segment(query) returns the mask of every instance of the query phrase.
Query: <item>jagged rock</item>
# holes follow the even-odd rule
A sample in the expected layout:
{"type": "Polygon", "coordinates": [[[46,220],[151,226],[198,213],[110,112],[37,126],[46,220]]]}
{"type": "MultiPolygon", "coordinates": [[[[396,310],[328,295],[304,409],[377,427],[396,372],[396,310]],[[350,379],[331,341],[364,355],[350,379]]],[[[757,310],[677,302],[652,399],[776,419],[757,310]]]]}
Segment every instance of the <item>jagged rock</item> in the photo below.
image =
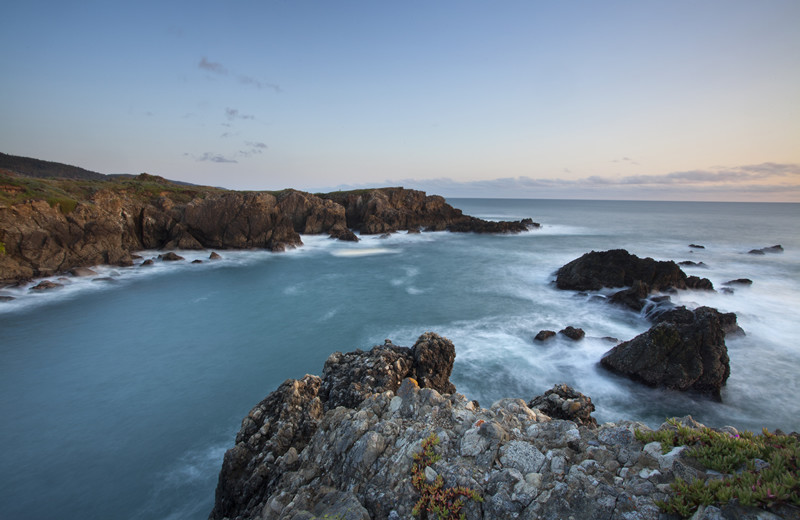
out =
{"type": "Polygon", "coordinates": [[[691,248],[698,249],[704,249],[706,248],[702,245],[694,244],[689,244],[690,249],[691,248]]]}
{"type": "Polygon", "coordinates": [[[701,307],[693,311],[679,308],[662,314],[658,319],[658,323],[646,332],[629,341],[624,342],[607,352],[601,360],[601,365],[608,369],[628,376],[651,386],[657,386],[684,391],[689,390],[708,395],[717,400],[721,400],[720,391],[730,373],[729,360],[724,339],[725,335],[718,310],[701,307]]]}
{"type": "Polygon", "coordinates": [[[43,280],[35,286],[31,287],[29,290],[40,291],[55,289],[61,288],[65,285],[59,283],[53,282],[49,280],[43,280]]]}
{"type": "Polygon", "coordinates": [[[185,258],[180,256],[173,252],[169,252],[167,253],[158,255],[158,258],[162,260],[163,261],[180,261],[185,260],[185,258]]]}
{"type": "Polygon", "coordinates": [[[706,278],[702,278],[695,276],[688,276],[686,279],[686,288],[689,289],[704,290],[713,291],[714,289],[712,282],[706,278]]]}
{"type": "Polygon", "coordinates": [[[690,267],[692,267],[707,268],[708,266],[704,262],[700,262],[688,261],[689,260],[685,261],[678,262],[678,265],[690,267]]]}
{"type": "Polygon", "coordinates": [[[336,239],[344,241],[358,242],[359,240],[358,236],[349,229],[343,226],[334,228],[330,232],[330,238],[336,239]]]}
{"type": "Polygon", "coordinates": [[[557,271],[556,285],[560,289],[581,290],[598,290],[604,287],[631,287],[638,281],[644,283],[651,291],[661,291],[672,288],[679,289],[687,289],[687,276],[674,261],[657,261],[650,258],[642,259],[621,249],[602,252],[591,251],[565,265],[557,271]]]}
{"type": "Polygon", "coordinates": [[[574,341],[582,340],[585,336],[585,332],[583,329],[570,326],[567,327],[559,331],[559,333],[565,336],[574,341]]]}
{"type": "Polygon", "coordinates": [[[447,394],[455,392],[455,387],[449,380],[456,354],[454,345],[451,341],[432,332],[427,332],[419,337],[412,349],[412,353],[414,361],[414,377],[422,388],[435,388],[439,393],[447,394]]]}
{"type": "Polygon", "coordinates": [[[144,266],[150,266],[154,265],[154,260],[152,259],[146,259],[139,265],[144,266]]]}
{"type": "Polygon", "coordinates": [[[595,409],[590,398],[563,383],[546,391],[543,395],[535,397],[527,406],[538,409],[551,418],[573,421],[580,426],[586,426],[592,428],[597,427],[597,421],[590,415],[595,409]]]}
{"type": "Polygon", "coordinates": [[[534,338],[535,341],[539,341],[542,342],[555,336],[557,332],[550,330],[542,330],[538,332],[534,338]]]}
{"type": "Polygon", "coordinates": [[[196,259],[191,262],[193,264],[202,264],[203,262],[203,261],[199,259],[196,259]]]}
{"type": "MultiPolygon", "coordinates": [[[[683,306],[671,308],[658,313],[654,313],[649,317],[653,323],[670,322],[682,325],[690,325],[694,323],[696,319],[696,311],[692,311],[683,306]]],[[[715,309],[707,307],[701,307],[696,310],[702,310],[702,312],[713,314],[718,318],[723,331],[725,335],[737,336],[745,334],[743,330],[738,324],[736,314],[732,312],[726,313],[722,313],[715,309]]]]}
{"type": "Polygon", "coordinates": [[[421,232],[420,228],[418,227],[411,227],[407,230],[407,234],[420,234],[421,232]]]}
{"type": "Polygon", "coordinates": [[[222,258],[217,252],[212,251],[209,257],[209,260],[218,260],[222,258]]]}

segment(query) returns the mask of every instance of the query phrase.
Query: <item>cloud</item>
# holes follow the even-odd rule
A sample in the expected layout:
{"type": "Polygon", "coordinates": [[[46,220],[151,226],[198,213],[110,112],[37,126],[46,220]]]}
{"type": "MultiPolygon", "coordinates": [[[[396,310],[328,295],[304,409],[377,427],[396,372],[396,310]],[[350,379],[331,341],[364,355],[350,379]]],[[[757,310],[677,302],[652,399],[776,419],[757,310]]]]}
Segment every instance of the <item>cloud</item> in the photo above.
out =
{"type": "Polygon", "coordinates": [[[227,107],[225,111],[226,116],[229,121],[232,121],[236,119],[249,120],[254,120],[256,116],[245,114],[240,113],[238,109],[231,108],[227,107]]]}
{"type": "Polygon", "coordinates": [[[250,157],[254,155],[262,154],[268,147],[265,143],[261,142],[244,142],[247,148],[238,152],[238,155],[244,157],[250,157]]]}
{"type": "Polygon", "coordinates": [[[205,152],[204,154],[198,157],[195,157],[195,160],[201,162],[205,162],[205,161],[217,163],[238,163],[238,161],[234,159],[229,158],[222,155],[209,152],[205,152]]]}
{"type": "MultiPolygon", "coordinates": [[[[800,202],[800,164],[763,163],[734,167],[722,167],[674,172],[658,175],[614,176],[590,176],[578,179],[548,178],[535,178],[527,176],[511,177],[464,182],[446,178],[385,180],[380,186],[403,186],[449,197],[563,198],[650,200],[698,200],[789,201],[800,202]]],[[[376,186],[377,185],[359,185],[337,186],[332,189],[356,189],[376,186]]]]}
{"type": "MultiPolygon", "coordinates": [[[[235,77],[238,82],[244,85],[253,86],[258,89],[270,89],[277,93],[281,93],[282,89],[279,85],[271,82],[267,82],[257,79],[252,76],[238,73],[231,74],[235,77]]],[[[221,63],[209,61],[206,57],[203,57],[198,64],[199,68],[216,74],[222,76],[226,76],[229,74],[229,70],[221,63]]]]}
{"type": "Polygon", "coordinates": [[[203,57],[198,65],[199,68],[218,74],[223,75],[227,75],[228,71],[222,64],[208,61],[206,57],[203,57]]]}

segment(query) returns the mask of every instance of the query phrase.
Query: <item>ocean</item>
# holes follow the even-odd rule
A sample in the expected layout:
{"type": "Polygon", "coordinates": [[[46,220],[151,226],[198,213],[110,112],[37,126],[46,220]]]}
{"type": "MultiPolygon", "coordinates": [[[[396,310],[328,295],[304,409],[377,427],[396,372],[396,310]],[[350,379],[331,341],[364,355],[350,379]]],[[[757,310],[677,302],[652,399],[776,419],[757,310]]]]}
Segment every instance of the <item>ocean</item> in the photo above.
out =
{"type": "Polygon", "coordinates": [[[0,294],[16,298],[0,305],[0,518],[50,519],[206,519],[211,509],[221,460],[249,410],[287,378],[320,373],[330,352],[369,348],[387,339],[410,347],[422,332],[434,331],[453,340],[457,354],[452,379],[459,391],[486,406],[503,396],[529,399],[564,381],[594,400],[598,422],[638,420],[656,428],[666,417],[690,415],[711,426],[733,425],[740,429],[800,431],[800,208],[800,204],[455,199],[447,201],[472,215],[490,219],[516,220],[530,216],[543,227],[517,235],[481,235],[440,232],[411,235],[402,232],[385,239],[365,235],[360,243],[346,243],[319,236],[303,236],[304,247],[278,254],[260,251],[219,251],[223,259],[208,262],[209,251],[179,251],[188,261],[133,268],[96,267],[102,280],[70,278],[63,289],[37,293],[25,287],[0,289],[0,294]],[[747,336],[727,339],[732,371],[720,403],[680,393],[648,388],[600,369],[598,359],[615,344],[607,338],[630,339],[650,327],[642,315],[604,302],[598,295],[557,290],[552,282],[557,268],[589,251],[617,248],[653,259],[702,262],[704,267],[683,267],[687,274],[709,278],[718,289],[729,279],[750,278],[753,286],[735,288],[733,294],[686,290],[672,296],[675,303],[693,307],[704,305],[735,313],[747,336]],[[585,329],[587,337],[578,343],[559,336],[543,344],[532,341],[539,329],[559,330],[569,325],[585,329]],[[784,253],[751,256],[748,250],[782,244],[784,253]]]}

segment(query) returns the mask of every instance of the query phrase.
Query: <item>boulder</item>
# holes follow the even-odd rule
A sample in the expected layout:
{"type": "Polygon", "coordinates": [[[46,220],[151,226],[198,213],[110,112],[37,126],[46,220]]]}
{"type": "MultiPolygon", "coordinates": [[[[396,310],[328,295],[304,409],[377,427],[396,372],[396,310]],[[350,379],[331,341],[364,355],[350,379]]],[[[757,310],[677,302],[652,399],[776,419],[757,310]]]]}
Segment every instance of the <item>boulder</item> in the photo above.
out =
{"type": "Polygon", "coordinates": [[[77,277],[95,276],[98,274],[94,270],[84,267],[77,267],[70,270],[70,274],[77,277]]]}
{"type": "Polygon", "coordinates": [[[31,287],[30,291],[31,290],[36,291],[42,291],[61,288],[65,285],[59,283],[53,282],[49,280],[44,280],[40,282],[35,286],[31,287]]]}
{"type": "Polygon", "coordinates": [[[139,265],[144,266],[150,266],[154,265],[154,260],[152,259],[146,259],[139,265]]]}
{"type": "Polygon", "coordinates": [[[750,254],[759,255],[763,255],[767,253],[782,253],[784,250],[781,245],[773,245],[775,246],[766,247],[758,249],[753,249],[747,252],[750,254]]]}
{"type": "Polygon", "coordinates": [[[590,398],[563,383],[546,391],[543,395],[535,397],[528,405],[531,409],[535,408],[552,418],[561,419],[572,421],[579,425],[593,428],[597,427],[597,422],[590,414],[596,409],[590,398]]]}
{"type": "Polygon", "coordinates": [[[222,258],[217,252],[212,251],[210,255],[209,256],[209,260],[218,260],[222,258]]]}
{"type": "Polygon", "coordinates": [[[330,238],[332,238],[344,241],[358,242],[359,240],[358,236],[349,229],[343,226],[331,229],[330,234],[330,238]]]}
{"type": "Polygon", "coordinates": [[[570,326],[567,327],[559,331],[559,333],[565,336],[574,341],[582,340],[585,336],[585,333],[583,329],[570,326]]]}
{"type": "Polygon", "coordinates": [[[167,253],[158,255],[158,258],[162,260],[163,261],[180,261],[185,260],[185,258],[180,256],[173,252],[169,252],[167,253]]]}
{"type": "Polygon", "coordinates": [[[683,391],[693,391],[721,401],[720,391],[730,374],[729,360],[724,340],[725,334],[719,312],[715,309],[701,307],[692,312],[682,307],[662,314],[655,325],[644,333],[611,349],[601,358],[601,366],[649,385],[683,391]]]}
{"type": "Polygon", "coordinates": [[[640,280],[636,280],[630,288],[619,291],[613,294],[610,299],[610,302],[624,306],[636,311],[641,311],[645,304],[645,300],[650,292],[649,286],[640,280]]]}
{"type": "Polygon", "coordinates": [[[723,285],[725,286],[738,285],[745,286],[749,286],[753,284],[753,280],[745,278],[741,278],[739,279],[731,280],[724,283],[723,285]]]}
{"type": "Polygon", "coordinates": [[[557,332],[550,330],[542,330],[538,332],[534,338],[535,341],[539,341],[542,342],[547,340],[555,336],[557,332]]]}

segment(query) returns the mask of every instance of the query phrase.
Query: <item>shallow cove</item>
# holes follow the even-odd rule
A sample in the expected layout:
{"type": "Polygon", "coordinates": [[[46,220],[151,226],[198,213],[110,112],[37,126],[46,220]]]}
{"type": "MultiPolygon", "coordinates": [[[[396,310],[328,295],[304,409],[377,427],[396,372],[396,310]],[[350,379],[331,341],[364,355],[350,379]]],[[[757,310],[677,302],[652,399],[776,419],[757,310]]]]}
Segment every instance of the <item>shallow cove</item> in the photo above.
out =
{"type": "Polygon", "coordinates": [[[366,348],[387,338],[409,347],[423,331],[432,330],[453,340],[457,356],[452,380],[460,392],[487,405],[499,397],[531,398],[563,380],[594,399],[598,422],[628,418],[656,425],[666,416],[691,414],[710,425],[732,424],[741,428],[800,430],[800,404],[792,397],[798,394],[800,280],[800,204],[771,204],[470,200],[447,201],[475,216],[508,219],[532,218],[544,227],[521,235],[483,235],[442,233],[396,234],[385,240],[370,235],[357,244],[304,236],[305,247],[283,254],[221,251],[223,260],[192,265],[189,260],[208,257],[209,252],[181,252],[187,262],[157,264],[152,268],[99,268],[100,277],[111,276],[116,284],[74,278],[63,290],[34,295],[25,288],[0,290],[18,299],[0,303],[0,427],[2,487],[0,491],[0,518],[207,518],[223,452],[232,445],[242,417],[283,380],[320,372],[330,352],[366,348]],[[597,361],[612,345],[604,336],[628,339],[649,327],[644,320],[627,310],[609,306],[595,295],[558,291],[550,284],[555,269],[588,251],[624,248],[635,254],[662,259],[703,261],[709,268],[683,268],[687,273],[710,278],[718,289],[725,281],[745,277],[754,280],[752,287],[735,287],[735,294],[684,292],[672,298],[681,304],[710,306],[737,313],[747,337],[728,340],[732,371],[721,404],[646,388],[598,369],[597,361]],[[541,346],[531,340],[541,328],[558,330],[568,325],[584,328],[588,338],[576,344],[560,336],[541,346]],[[781,243],[785,253],[753,256],[746,251],[781,243]],[[689,243],[702,244],[706,249],[689,249],[689,243]]]}

